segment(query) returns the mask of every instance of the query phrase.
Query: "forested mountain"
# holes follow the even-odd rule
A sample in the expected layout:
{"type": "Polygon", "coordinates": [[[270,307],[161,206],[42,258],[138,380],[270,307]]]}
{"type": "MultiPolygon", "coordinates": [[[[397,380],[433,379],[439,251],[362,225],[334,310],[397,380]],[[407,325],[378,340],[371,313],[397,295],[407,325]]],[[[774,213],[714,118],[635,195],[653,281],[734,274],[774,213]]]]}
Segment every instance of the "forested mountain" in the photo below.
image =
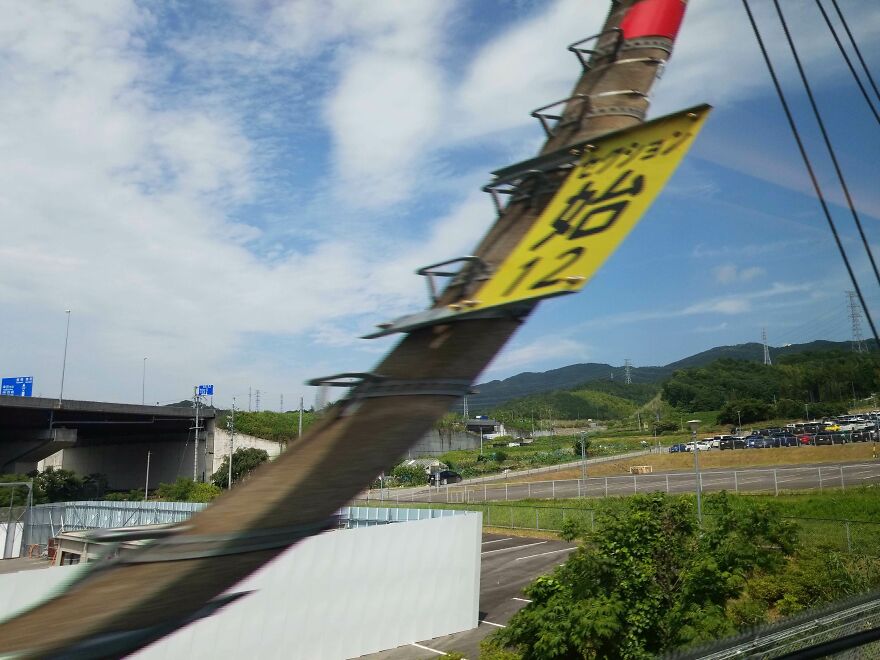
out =
{"type": "MultiPolygon", "coordinates": [[[[484,413],[512,399],[544,392],[573,389],[590,382],[592,386],[597,381],[611,381],[624,383],[624,367],[600,363],[582,363],[542,372],[524,372],[503,380],[496,380],[476,385],[477,394],[468,397],[470,411],[477,413],[484,413]]],[[[633,383],[658,383],[670,377],[676,370],[702,366],[724,358],[728,358],[763,363],[763,346],[759,343],[747,343],[738,345],[716,347],[662,366],[631,367],[631,376],[633,383]]],[[[850,351],[850,343],[820,340],[804,344],[794,344],[781,347],[770,347],[771,358],[774,362],[787,356],[807,352],[850,351]]]]}

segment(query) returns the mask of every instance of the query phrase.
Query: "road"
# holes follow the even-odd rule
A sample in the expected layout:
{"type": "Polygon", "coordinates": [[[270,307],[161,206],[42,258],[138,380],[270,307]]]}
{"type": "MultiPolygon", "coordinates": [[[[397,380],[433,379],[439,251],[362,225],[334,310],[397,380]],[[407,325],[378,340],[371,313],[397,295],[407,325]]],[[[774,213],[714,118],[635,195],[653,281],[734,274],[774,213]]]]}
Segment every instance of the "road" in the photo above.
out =
{"type": "Polygon", "coordinates": [[[361,657],[370,660],[403,660],[437,658],[445,653],[455,651],[472,660],[479,658],[479,644],[488,635],[505,625],[515,613],[528,604],[521,590],[537,577],[549,572],[557,565],[563,563],[576,546],[566,542],[508,535],[484,534],[482,542],[479,625],[474,629],[429,640],[419,640],[409,645],[361,657]]]}
{"type": "MultiPolygon", "coordinates": [[[[695,491],[699,478],[703,491],[761,492],[776,493],[794,490],[821,490],[827,488],[848,488],[880,483],[880,462],[861,462],[857,463],[810,465],[790,465],[773,468],[717,469],[701,471],[698,478],[696,472],[663,472],[650,474],[580,479],[538,481],[525,483],[514,482],[469,484],[465,483],[434,488],[396,489],[385,491],[385,501],[463,503],[533,499],[554,499],[580,497],[602,497],[654,492],[682,493],[695,491]]],[[[370,499],[377,499],[375,490],[370,499]]]]}

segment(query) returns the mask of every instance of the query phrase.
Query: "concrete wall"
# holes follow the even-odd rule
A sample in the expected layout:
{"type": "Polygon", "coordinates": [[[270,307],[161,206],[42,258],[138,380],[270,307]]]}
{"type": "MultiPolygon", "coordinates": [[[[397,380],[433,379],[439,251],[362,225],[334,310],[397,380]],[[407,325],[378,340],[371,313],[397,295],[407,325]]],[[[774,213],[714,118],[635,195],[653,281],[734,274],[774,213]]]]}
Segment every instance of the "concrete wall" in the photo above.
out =
{"type": "MultiPolygon", "coordinates": [[[[261,438],[236,432],[234,444],[234,449],[243,448],[253,448],[265,450],[272,461],[285,449],[285,443],[261,438]]],[[[213,456],[213,465],[212,474],[218,470],[229,452],[230,433],[224,429],[216,428],[214,432],[214,442],[215,450],[213,456]]]]}
{"type": "MultiPolygon", "coordinates": [[[[74,447],[57,452],[38,463],[37,469],[41,470],[49,466],[73,471],[78,475],[83,476],[93,473],[101,473],[107,475],[110,489],[118,490],[143,489],[146,481],[147,454],[150,450],[150,491],[161,482],[173,482],[179,477],[193,478],[193,447],[191,437],[189,443],[184,440],[142,441],[74,447]]],[[[198,473],[201,479],[206,463],[205,448],[206,442],[201,441],[198,450],[198,473]]],[[[213,450],[214,434],[210,432],[207,443],[207,463],[212,466],[215,459],[213,450]]],[[[206,476],[210,480],[213,470],[206,476]]]]}
{"type": "MultiPolygon", "coordinates": [[[[143,650],[131,657],[164,660],[168,658],[207,659],[238,658],[330,660],[348,658],[477,627],[480,569],[481,514],[475,513],[331,532],[304,540],[230,591],[252,593],[143,650]]],[[[0,576],[0,620],[12,610],[34,603],[72,574],[65,566],[0,576]]]]}

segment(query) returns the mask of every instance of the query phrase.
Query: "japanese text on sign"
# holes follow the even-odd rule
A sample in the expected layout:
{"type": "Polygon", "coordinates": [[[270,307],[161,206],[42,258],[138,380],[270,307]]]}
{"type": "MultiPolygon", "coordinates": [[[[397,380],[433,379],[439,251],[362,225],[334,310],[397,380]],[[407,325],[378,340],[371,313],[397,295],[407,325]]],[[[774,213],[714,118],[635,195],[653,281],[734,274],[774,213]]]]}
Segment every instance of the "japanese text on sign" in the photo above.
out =
{"type": "Polygon", "coordinates": [[[476,294],[472,310],[578,291],[588,281],[615,250],[651,204],[689,148],[704,122],[711,107],[701,106],[596,140],[591,151],[587,152],[525,236],[476,294]]]}

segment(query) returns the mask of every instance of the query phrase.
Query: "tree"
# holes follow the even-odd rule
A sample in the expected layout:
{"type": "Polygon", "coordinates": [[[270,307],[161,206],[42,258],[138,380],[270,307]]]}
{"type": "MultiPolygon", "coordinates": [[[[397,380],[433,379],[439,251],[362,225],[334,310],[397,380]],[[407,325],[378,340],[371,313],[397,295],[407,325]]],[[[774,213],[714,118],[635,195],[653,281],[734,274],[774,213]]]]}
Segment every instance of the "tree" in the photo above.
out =
{"type": "Polygon", "coordinates": [[[82,480],[72,471],[47,467],[42,473],[30,473],[34,480],[34,490],[44,494],[47,502],[72,501],[86,497],[82,480]]]}
{"type": "Polygon", "coordinates": [[[397,485],[408,486],[416,486],[428,484],[428,475],[424,467],[417,465],[413,465],[399,464],[391,470],[390,475],[394,480],[397,485]]]}
{"type": "Polygon", "coordinates": [[[743,592],[747,579],[757,571],[773,574],[795,550],[796,529],[767,508],[753,504],[735,509],[724,494],[706,498],[707,508],[715,514],[703,531],[697,525],[691,500],[660,495],[631,497],[625,509],[604,515],[598,532],[586,531],[569,522],[566,533],[581,536],[583,543],[568,560],[551,575],[540,577],[525,590],[532,602],[512,618],[507,628],[497,632],[494,643],[517,651],[525,659],[578,658],[648,658],[682,645],[713,639],[733,632],[733,625],[726,613],[726,606],[743,592]]]}
{"type": "MultiPolygon", "coordinates": [[[[233,453],[232,462],[232,473],[233,484],[237,483],[244,479],[251,471],[264,462],[268,461],[268,454],[265,450],[253,448],[247,448],[244,447],[236,449],[233,453]]],[[[212,477],[213,484],[223,489],[228,488],[229,459],[228,455],[224,457],[219,469],[212,477]]]]}

